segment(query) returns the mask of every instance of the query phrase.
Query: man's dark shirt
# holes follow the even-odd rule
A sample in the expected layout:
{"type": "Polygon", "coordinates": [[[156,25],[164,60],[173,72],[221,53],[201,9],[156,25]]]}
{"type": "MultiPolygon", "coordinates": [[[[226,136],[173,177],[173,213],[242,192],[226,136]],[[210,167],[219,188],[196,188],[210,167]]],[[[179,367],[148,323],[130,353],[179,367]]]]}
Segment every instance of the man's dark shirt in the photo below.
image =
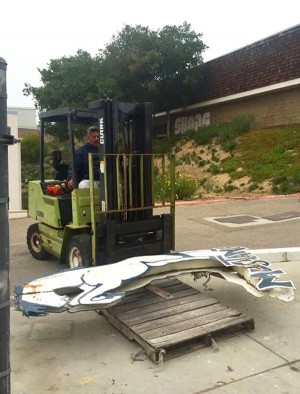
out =
{"type": "MultiPolygon", "coordinates": [[[[85,179],[89,179],[88,160],[88,153],[97,154],[97,155],[93,157],[94,180],[99,180],[99,151],[98,147],[96,147],[87,143],[75,151],[75,171],[77,172],[78,182],[85,179]]],[[[72,178],[71,171],[71,167],[69,170],[69,178],[72,178]]]]}

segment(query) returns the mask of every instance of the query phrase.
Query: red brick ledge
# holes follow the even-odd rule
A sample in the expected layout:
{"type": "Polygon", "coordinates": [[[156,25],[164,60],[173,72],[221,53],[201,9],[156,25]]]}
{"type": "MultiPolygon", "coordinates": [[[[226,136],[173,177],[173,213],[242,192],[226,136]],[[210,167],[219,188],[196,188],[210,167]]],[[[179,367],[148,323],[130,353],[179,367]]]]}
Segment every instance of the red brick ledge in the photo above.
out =
{"type": "Polygon", "coordinates": [[[187,205],[196,205],[211,204],[228,202],[243,201],[264,200],[273,200],[289,198],[300,198],[300,193],[294,193],[296,194],[280,195],[269,195],[265,196],[265,195],[256,196],[234,197],[223,198],[209,199],[205,199],[186,201],[176,201],[175,204],[176,206],[187,205]]]}

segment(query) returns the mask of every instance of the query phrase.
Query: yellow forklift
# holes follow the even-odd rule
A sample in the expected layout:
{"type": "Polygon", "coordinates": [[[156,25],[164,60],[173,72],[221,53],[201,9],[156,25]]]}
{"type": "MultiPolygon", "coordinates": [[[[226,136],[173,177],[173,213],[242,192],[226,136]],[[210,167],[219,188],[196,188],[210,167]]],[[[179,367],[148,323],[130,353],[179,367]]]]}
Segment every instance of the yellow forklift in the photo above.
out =
{"type": "Polygon", "coordinates": [[[152,121],[152,103],[127,103],[114,100],[100,100],[90,103],[87,109],[63,108],[40,113],[40,179],[29,182],[28,215],[37,222],[29,226],[27,233],[27,244],[30,252],[34,258],[42,260],[57,256],[61,264],[67,264],[72,268],[83,266],[109,264],[131,257],[143,255],[164,254],[174,250],[175,238],[174,234],[175,212],[175,170],[174,157],[170,155],[155,155],[152,151],[153,128],[152,121]],[[75,169],[75,130],[78,125],[97,125],[100,132],[99,152],[95,155],[89,154],[89,171],[90,187],[84,189],[78,188],[78,181],[75,169]],[[69,171],[74,182],[74,190],[69,190],[67,186],[67,166],[62,164],[61,151],[53,152],[54,179],[45,179],[45,135],[48,125],[59,124],[62,131],[68,134],[70,157],[69,171]],[[99,188],[94,185],[94,160],[99,164],[99,188]],[[160,201],[154,200],[155,180],[159,180],[161,187],[160,201]]]}

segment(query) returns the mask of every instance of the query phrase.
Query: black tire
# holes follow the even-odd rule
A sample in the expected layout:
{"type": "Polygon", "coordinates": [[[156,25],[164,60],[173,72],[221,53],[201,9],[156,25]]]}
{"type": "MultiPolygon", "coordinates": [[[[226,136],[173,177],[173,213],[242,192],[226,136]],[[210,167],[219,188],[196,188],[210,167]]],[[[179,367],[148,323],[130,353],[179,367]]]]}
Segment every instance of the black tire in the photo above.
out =
{"type": "Polygon", "coordinates": [[[91,246],[91,239],[90,235],[86,234],[82,234],[78,235],[75,235],[71,237],[67,245],[66,250],[66,262],[71,269],[86,266],[90,266],[92,261],[91,246]]]}
{"type": "Polygon", "coordinates": [[[27,231],[27,237],[26,237],[28,249],[33,257],[38,260],[46,260],[52,258],[52,254],[48,252],[43,248],[42,241],[39,228],[37,223],[30,225],[27,231]]]}

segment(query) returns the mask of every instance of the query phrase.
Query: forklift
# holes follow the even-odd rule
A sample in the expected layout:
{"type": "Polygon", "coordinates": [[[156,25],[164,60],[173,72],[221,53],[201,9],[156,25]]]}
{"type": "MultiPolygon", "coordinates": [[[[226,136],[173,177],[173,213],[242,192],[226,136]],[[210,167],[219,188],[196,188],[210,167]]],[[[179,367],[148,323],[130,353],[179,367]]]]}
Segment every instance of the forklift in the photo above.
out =
{"type": "Polygon", "coordinates": [[[131,103],[121,102],[115,99],[91,101],[86,109],[68,107],[39,113],[40,125],[40,180],[29,181],[28,194],[28,215],[36,221],[27,229],[27,243],[29,251],[35,259],[42,260],[57,257],[61,264],[66,264],[71,268],[109,264],[136,256],[168,253],[175,248],[175,161],[173,155],[154,155],[152,149],[153,132],[151,103],[131,103]],[[79,183],[75,169],[75,129],[83,124],[86,128],[92,125],[98,126],[100,137],[99,152],[95,155],[89,154],[89,188],[78,188],[79,183]],[[45,179],[45,133],[48,125],[59,124],[62,131],[68,134],[70,164],[63,164],[61,151],[53,151],[53,165],[55,172],[53,179],[45,179]],[[154,198],[155,182],[159,177],[162,191],[160,201],[154,198]],[[99,165],[99,188],[94,185],[94,161],[99,165]],[[67,174],[73,179],[74,187],[71,191],[67,186],[67,174]]]}

